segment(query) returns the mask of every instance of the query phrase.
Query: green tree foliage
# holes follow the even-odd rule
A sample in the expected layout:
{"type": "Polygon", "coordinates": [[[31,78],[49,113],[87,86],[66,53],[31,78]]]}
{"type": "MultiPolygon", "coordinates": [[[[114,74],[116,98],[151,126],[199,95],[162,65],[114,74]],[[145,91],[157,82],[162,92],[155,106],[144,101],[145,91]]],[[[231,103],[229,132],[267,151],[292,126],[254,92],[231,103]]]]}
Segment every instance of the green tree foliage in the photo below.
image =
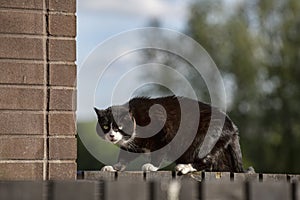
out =
{"type": "Polygon", "coordinates": [[[190,8],[191,12],[187,30],[188,34],[197,41],[207,50],[222,72],[225,79],[229,77],[234,86],[231,90],[233,98],[229,108],[230,115],[240,128],[242,148],[246,165],[251,164],[260,172],[281,172],[300,173],[300,162],[299,158],[300,146],[300,108],[299,103],[300,95],[300,0],[288,0],[284,1],[276,0],[259,0],[250,3],[242,3],[229,7],[220,2],[212,1],[199,1],[192,4],[190,8]]]}

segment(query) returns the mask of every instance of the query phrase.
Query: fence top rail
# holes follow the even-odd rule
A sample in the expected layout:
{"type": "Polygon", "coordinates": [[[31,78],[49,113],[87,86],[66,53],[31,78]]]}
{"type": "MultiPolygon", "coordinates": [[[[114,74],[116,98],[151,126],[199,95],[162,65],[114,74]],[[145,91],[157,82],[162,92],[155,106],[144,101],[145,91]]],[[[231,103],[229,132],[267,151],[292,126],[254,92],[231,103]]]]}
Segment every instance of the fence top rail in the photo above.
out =
{"type": "MultiPolygon", "coordinates": [[[[125,172],[117,173],[117,181],[104,180],[103,177],[107,177],[110,175],[115,176],[115,173],[103,172],[84,172],[86,177],[80,180],[58,181],[59,180],[45,181],[0,181],[0,199],[18,200],[20,199],[37,200],[42,199],[46,200],[65,199],[79,200],[83,199],[88,200],[108,200],[112,199],[133,200],[167,200],[174,199],[181,200],[190,199],[197,200],[220,199],[279,199],[296,200],[300,193],[300,184],[296,182],[291,183],[286,180],[273,182],[269,181],[264,181],[264,177],[274,177],[274,175],[270,176],[266,176],[262,175],[262,181],[250,181],[238,182],[233,180],[222,181],[228,178],[227,173],[205,172],[205,181],[197,181],[189,175],[181,176],[172,176],[172,172],[157,172],[153,173],[133,172],[125,172]],[[140,176],[144,177],[146,173],[146,179],[139,179],[140,176]],[[151,180],[147,181],[148,176],[152,178],[151,180]]],[[[300,175],[294,175],[299,180],[300,175]]],[[[278,180],[285,176],[279,176],[278,180]]],[[[231,177],[229,172],[229,178],[231,177]]]]}
{"type": "Polygon", "coordinates": [[[207,181],[228,182],[286,182],[291,183],[296,182],[300,182],[300,174],[279,174],[257,173],[242,173],[220,172],[198,172],[192,173],[185,175],[178,175],[173,171],[164,171],[150,172],[134,171],[114,172],[92,171],[79,171],[78,174],[78,179],[91,180],[119,181],[124,180],[133,180],[137,181],[139,180],[143,181],[160,180],[191,180],[201,182],[207,181]]]}

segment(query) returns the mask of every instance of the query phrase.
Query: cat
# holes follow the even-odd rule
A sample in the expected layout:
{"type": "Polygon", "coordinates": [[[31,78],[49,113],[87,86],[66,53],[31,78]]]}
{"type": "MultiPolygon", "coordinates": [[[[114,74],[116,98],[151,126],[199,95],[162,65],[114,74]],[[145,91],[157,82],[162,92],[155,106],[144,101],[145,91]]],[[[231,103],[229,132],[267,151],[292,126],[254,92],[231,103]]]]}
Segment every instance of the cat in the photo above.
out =
{"type": "Polygon", "coordinates": [[[112,166],[104,166],[101,171],[120,171],[125,170],[127,164],[141,154],[148,154],[151,158],[151,163],[147,163],[142,166],[142,170],[147,171],[157,171],[160,167],[161,162],[165,159],[171,159],[176,165],[175,170],[180,174],[185,174],[196,171],[216,171],[243,172],[242,157],[239,141],[238,129],[227,115],[218,109],[202,102],[183,97],[171,96],[157,98],[137,97],[122,105],[114,106],[101,110],[94,108],[98,118],[97,129],[97,133],[106,140],[120,147],[121,150],[119,156],[118,163],[112,166]],[[215,131],[211,138],[216,141],[211,143],[204,141],[208,133],[210,124],[213,128],[209,129],[215,131]],[[199,112],[197,116],[197,109],[199,112]]]}

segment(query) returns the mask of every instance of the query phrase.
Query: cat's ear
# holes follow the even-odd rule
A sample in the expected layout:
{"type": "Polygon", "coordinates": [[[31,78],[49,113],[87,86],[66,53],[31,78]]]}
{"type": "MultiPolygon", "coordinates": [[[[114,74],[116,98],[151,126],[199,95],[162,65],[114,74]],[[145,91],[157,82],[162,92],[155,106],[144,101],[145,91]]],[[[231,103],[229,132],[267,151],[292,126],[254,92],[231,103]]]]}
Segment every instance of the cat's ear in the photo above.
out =
{"type": "Polygon", "coordinates": [[[94,109],[98,117],[99,118],[104,116],[104,110],[100,110],[95,107],[94,108],[94,109]]]}

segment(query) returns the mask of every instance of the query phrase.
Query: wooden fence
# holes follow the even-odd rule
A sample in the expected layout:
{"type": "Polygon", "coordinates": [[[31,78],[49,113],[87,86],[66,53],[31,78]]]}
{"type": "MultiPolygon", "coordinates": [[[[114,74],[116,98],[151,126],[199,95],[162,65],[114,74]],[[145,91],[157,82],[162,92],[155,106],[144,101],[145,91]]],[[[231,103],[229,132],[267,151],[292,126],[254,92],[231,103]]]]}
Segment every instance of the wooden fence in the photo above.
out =
{"type": "Polygon", "coordinates": [[[261,199],[265,200],[269,199],[288,200],[300,200],[300,185],[297,183],[300,182],[300,175],[272,174],[245,174],[209,172],[195,173],[183,176],[178,176],[173,172],[165,171],[144,173],[142,172],[125,172],[117,173],[89,171],[78,173],[78,181],[0,181],[0,200],[35,200],[39,199],[46,200],[65,200],[69,199],[74,200],[113,200],[117,199],[128,200],[205,200],[211,199],[215,200],[219,199],[223,200],[254,200],[261,199]]]}

